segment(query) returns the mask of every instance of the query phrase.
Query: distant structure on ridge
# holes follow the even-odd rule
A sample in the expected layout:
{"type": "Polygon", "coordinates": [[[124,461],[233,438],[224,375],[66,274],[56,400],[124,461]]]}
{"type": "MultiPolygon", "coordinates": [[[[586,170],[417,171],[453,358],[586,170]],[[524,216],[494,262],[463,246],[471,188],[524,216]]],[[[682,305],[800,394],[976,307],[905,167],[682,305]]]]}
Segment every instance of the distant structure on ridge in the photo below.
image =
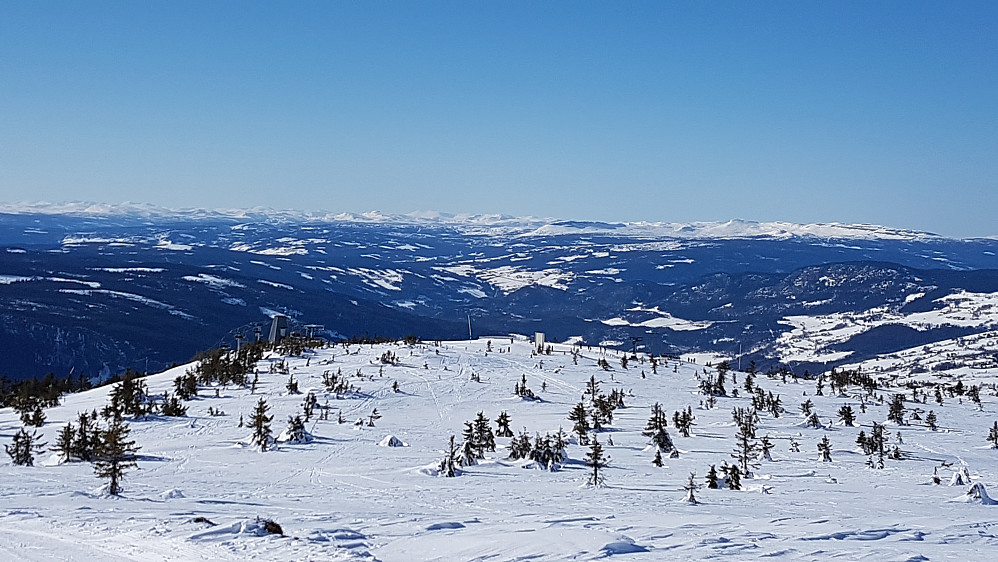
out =
{"type": "Polygon", "coordinates": [[[288,335],[289,327],[287,315],[278,314],[273,317],[268,340],[271,343],[278,343],[288,335]]]}

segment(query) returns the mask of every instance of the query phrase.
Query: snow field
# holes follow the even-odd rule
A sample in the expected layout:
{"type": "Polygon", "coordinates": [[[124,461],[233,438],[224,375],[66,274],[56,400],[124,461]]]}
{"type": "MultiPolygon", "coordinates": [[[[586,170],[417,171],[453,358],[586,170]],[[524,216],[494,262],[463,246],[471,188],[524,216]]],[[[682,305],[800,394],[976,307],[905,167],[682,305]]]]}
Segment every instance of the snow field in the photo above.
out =
{"type": "MultiPolygon", "coordinates": [[[[855,443],[858,432],[886,419],[888,397],[860,412],[857,388],[845,396],[814,396],[814,382],[755,378],[758,385],[781,396],[786,412],[778,419],[762,412],[757,434],[774,441],[773,462],[762,462],[741,491],[697,489],[698,506],[685,504],[683,486],[692,471],[702,485],[708,466],[732,461],[735,428],[731,408],[751,405],[737,373],[740,398],[720,397],[715,409],[702,409],[695,376],[705,370],[703,363],[669,361],[653,375],[649,362],[633,361],[625,371],[616,352],[584,347],[575,366],[566,346],[556,344],[551,355],[532,356],[529,341],[498,337],[442,344],[337,346],[298,357],[269,357],[262,361],[256,393],[240,388],[202,388],[183,419],[155,417],[129,423],[140,447],[139,468],[126,474],[122,497],[103,496],[89,463],[46,465],[51,453],[40,454],[33,468],[0,463],[1,558],[25,560],[182,560],[205,559],[315,560],[366,559],[393,560],[588,559],[623,556],[628,560],[728,558],[734,560],[766,558],[906,560],[948,558],[976,559],[997,544],[994,506],[964,501],[968,486],[947,486],[952,472],[965,467],[974,482],[996,490],[998,454],[984,439],[998,415],[993,391],[982,392],[984,410],[956,400],[907,406],[937,413],[940,429],[934,432],[921,425],[887,426],[892,447],[900,430],[905,461],[888,460],[883,470],[870,469],[855,443]],[[501,411],[509,412],[513,432],[543,433],[572,428],[566,416],[594,374],[605,394],[618,387],[629,395],[599,439],[611,459],[604,489],[586,488],[585,448],[571,443],[568,462],[557,472],[523,468],[527,463],[507,459],[508,438],[497,438],[498,450],[457,478],[429,477],[423,469],[439,462],[450,435],[460,437],[463,425],[481,411],[493,422],[501,411]],[[240,413],[246,421],[260,396],[269,403],[276,437],[310,391],[331,408],[328,422],[312,419],[306,426],[315,440],[262,453],[247,444],[251,430],[238,427],[240,413]],[[681,456],[655,468],[643,429],[655,401],[669,414],[692,405],[696,425],[689,439],[668,428],[681,456]],[[362,390],[358,395],[338,398],[323,391],[322,372],[339,370],[362,390]],[[798,405],[810,398],[825,428],[806,427],[798,405]],[[286,395],[287,374],[270,373],[270,364],[285,362],[303,394],[286,395]],[[837,425],[836,410],[846,402],[856,410],[858,428],[837,425]],[[826,434],[832,442],[832,463],[818,463],[816,444],[826,434]],[[539,401],[521,400],[512,391],[523,374],[539,401]],[[263,533],[257,517],[281,524],[286,537],[263,533]],[[382,417],[372,427],[353,425],[377,408],[382,417]],[[932,470],[944,464],[941,486],[931,485],[932,470]],[[378,446],[391,434],[405,443],[405,447],[378,446]],[[397,365],[380,365],[385,350],[398,355],[397,365]],[[609,361],[611,372],[595,366],[601,356],[609,361]],[[800,453],[789,452],[792,437],[800,443],[800,453]],[[209,407],[226,415],[208,416],[209,407]]],[[[48,410],[43,439],[51,445],[62,425],[83,410],[100,409],[107,401],[108,387],[65,397],[62,405],[48,410]]],[[[22,424],[11,409],[0,410],[0,442],[7,443],[22,424]]],[[[152,392],[168,391],[185,366],[146,378],[152,392]]]]}

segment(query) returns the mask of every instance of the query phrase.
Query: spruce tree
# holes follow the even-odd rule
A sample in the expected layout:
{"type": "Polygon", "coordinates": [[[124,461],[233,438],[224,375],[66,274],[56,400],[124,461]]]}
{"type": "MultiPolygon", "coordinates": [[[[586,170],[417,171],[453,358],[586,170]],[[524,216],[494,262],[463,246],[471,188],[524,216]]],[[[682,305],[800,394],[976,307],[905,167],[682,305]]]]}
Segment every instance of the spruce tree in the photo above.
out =
{"type": "Polygon", "coordinates": [[[510,453],[509,457],[514,460],[529,458],[532,449],[529,435],[524,431],[517,436],[512,438],[509,446],[510,450],[510,453]]]}
{"type": "Polygon", "coordinates": [[[316,396],[313,392],[309,392],[303,401],[302,406],[304,421],[309,422],[318,403],[316,396]]]}
{"type": "Polygon", "coordinates": [[[72,457],[75,433],[71,423],[67,423],[60,431],[58,435],[57,440],[52,451],[61,455],[61,462],[70,462],[72,457]]]}
{"type": "Polygon", "coordinates": [[[998,421],[996,421],[990,429],[988,437],[988,441],[992,444],[992,448],[998,449],[998,421]]]}
{"type": "Polygon", "coordinates": [[[465,426],[462,432],[463,443],[461,448],[462,454],[462,466],[468,466],[476,464],[477,458],[484,458],[484,454],[480,457],[480,449],[475,437],[475,430],[473,422],[465,422],[465,426]]]}
{"type": "Polygon", "coordinates": [[[187,406],[183,405],[177,395],[170,396],[169,393],[164,393],[164,400],[161,408],[161,412],[164,416],[173,417],[181,417],[186,416],[187,410],[187,406]]]}
{"type": "Polygon", "coordinates": [[[174,394],[183,400],[190,400],[197,395],[198,385],[197,378],[193,372],[187,372],[186,374],[175,378],[174,383],[174,394]]]}
{"type": "Polygon", "coordinates": [[[118,495],[121,490],[120,481],[123,477],[125,470],[136,466],[136,453],[139,449],[134,440],[128,440],[130,429],[122,420],[113,419],[107,428],[101,431],[101,440],[96,452],[94,467],[96,477],[108,479],[108,495],[118,495]]]}
{"type": "Polygon", "coordinates": [[[749,475],[749,468],[754,465],[758,446],[752,437],[752,433],[747,424],[741,424],[738,431],[735,436],[735,452],[731,455],[741,467],[741,475],[749,475]]]}
{"type": "Polygon", "coordinates": [[[659,403],[655,403],[652,407],[651,415],[642,434],[643,435],[651,438],[652,444],[656,445],[658,452],[671,453],[675,448],[666,428],[667,426],[667,417],[659,403]]]}
{"type": "Polygon", "coordinates": [[[809,417],[811,414],[814,406],[812,401],[809,399],[800,405],[801,414],[805,417],[809,417]]]}
{"type": "Polygon", "coordinates": [[[741,490],[741,478],[742,474],[737,465],[730,465],[727,476],[727,485],[730,490],[741,490]]]}
{"type": "Polygon", "coordinates": [[[905,402],[905,398],[904,394],[894,394],[891,398],[888,415],[888,420],[892,421],[900,425],[904,425],[905,402]]]}
{"type": "Polygon", "coordinates": [[[559,429],[554,435],[552,441],[552,449],[555,455],[555,463],[561,463],[568,459],[566,438],[567,436],[560,426],[559,429]]]}
{"type": "Polygon", "coordinates": [[[760,451],[760,458],[770,462],[774,462],[773,461],[771,454],[772,449],[774,448],[774,444],[772,443],[767,435],[762,438],[759,443],[760,451]]]}
{"type": "Polygon", "coordinates": [[[937,431],[937,417],[934,412],[935,411],[930,410],[925,419],[926,424],[931,431],[937,431]]]}
{"type": "Polygon", "coordinates": [[[36,430],[29,434],[23,427],[20,431],[13,436],[12,444],[4,446],[14,465],[33,466],[34,455],[41,452],[45,443],[38,443],[38,435],[36,430]]]}
{"type": "Polygon", "coordinates": [[[126,373],[121,382],[115,385],[109,395],[110,401],[107,418],[118,418],[124,415],[130,416],[134,419],[139,419],[150,413],[148,389],[144,381],[136,376],[126,373]]]}
{"type": "Polygon", "coordinates": [[[439,467],[439,473],[446,477],[455,477],[457,474],[457,467],[458,451],[455,445],[455,438],[452,434],[449,441],[449,446],[444,455],[439,467]]]}
{"type": "Polygon", "coordinates": [[[293,443],[302,443],[308,440],[304,422],[300,416],[296,415],[297,416],[289,416],[288,420],[287,437],[287,441],[293,443]]]}
{"type": "Polygon", "coordinates": [[[969,388],[967,392],[968,398],[976,405],[980,408],[982,405],[980,397],[980,389],[978,385],[974,385],[969,388]]]}
{"type": "Polygon", "coordinates": [[[673,423],[679,433],[684,437],[690,437],[691,433],[691,429],[694,424],[693,421],[695,418],[692,413],[692,408],[689,405],[685,410],[673,412],[673,423]]]}
{"type": "Polygon", "coordinates": [[[568,420],[574,422],[572,431],[577,434],[579,445],[588,445],[588,432],[590,428],[588,421],[588,415],[584,403],[580,402],[571,410],[568,416],[568,420]]]}
{"type": "Polygon", "coordinates": [[[657,467],[661,467],[664,465],[660,449],[656,449],[655,457],[653,459],[652,464],[657,467]]]}
{"type": "Polygon", "coordinates": [[[842,423],[846,426],[852,427],[854,424],[856,418],[852,408],[848,404],[844,404],[838,411],[838,416],[842,423]]]}
{"type": "Polygon", "coordinates": [[[96,414],[89,414],[85,412],[78,413],[78,422],[76,430],[76,437],[73,444],[71,456],[77,459],[85,462],[89,462],[93,460],[98,446],[101,440],[100,431],[96,424],[96,414]]]}
{"type": "Polygon", "coordinates": [[[768,408],[771,414],[775,418],[779,418],[783,410],[781,399],[779,395],[773,396],[771,391],[767,396],[768,408]]]}
{"type": "Polygon", "coordinates": [[[667,427],[667,418],[665,413],[657,401],[652,407],[651,411],[651,415],[646,425],[643,435],[650,436],[659,430],[667,427]]]}
{"type": "Polygon", "coordinates": [[[591,375],[586,387],[585,394],[590,396],[590,401],[594,401],[599,393],[599,382],[595,379],[595,375],[591,375]]]}
{"type": "Polygon", "coordinates": [[[39,427],[43,426],[46,418],[41,403],[37,403],[29,416],[22,415],[22,420],[27,426],[39,427]]]}
{"type": "Polygon", "coordinates": [[[593,487],[601,487],[605,485],[605,480],[603,474],[603,470],[609,462],[609,458],[604,455],[603,448],[599,443],[597,437],[593,435],[589,451],[584,458],[585,464],[592,469],[591,473],[588,480],[588,484],[593,487]]]}
{"type": "Polygon", "coordinates": [[[864,430],[861,430],[858,435],[856,441],[857,445],[859,445],[865,454],[870,454],[869,441],[867,436],[864,430]]]}
{"type": "Polygon", "coordinates": [[[875,422],[874,421],[871,433],[868,439],[868,443],[872,452],[876,452],[882,458],[884,454],[886,441],[887,439],[884,432],[884,426],[875,422]]]}
{"type": "Polygon", "coordinates": [[[819,460],[823,462],[831,462],[831,448],[829,439],[826,434],[819,443],[817,447],[819,452],[819,460]]]}
{"type": "Polygon", "coordinates": [[[492,431],[490,424],[490,420],[484,416],[484,412],[480,411],[474,421],[474,437],[476,446],[479,452],[479,458],[484,458],[484,451],[494,452],[496,449],[495,440],[495,436],[492,431]]]}
{"type": "Polygon", "coordinates": [[[513,437],[513,433],[510,428],[511,419],[506,411],[502,411],[496,419],[498,430],[497,437],[513,437]]]}
{"type": "Polygon", "coordinates": [[[706,476],[707,487],[710,489],[718,489],[718,476],[717,471],[715,465],[711,465],[709,470],[706,476]]]}
{"type": "Polygon", "coordinates": [[[460,450],[459,463],[460,466],[472,466],[477,464],[479,452],[472,439],[465,439],[460,450]]]}
{"type": "Polygon", "coordinates": [[[259,447],[261,451],[266,451],[270,444],[272,436],[272,432],[270,424],[274,416],[268,416],[269,407],[264,399],[260,398],[252,414],[250,415],[249,424],[253,431],[251,439],[251,443],[259,447]]]}
{"type": "Polygon", "coordinates": [[[685,502],[692,504],[696,504],[698,503],[694,495],[694,493],[698,486],[695,481],[695,473],[691,472],[687,483],[683,488],[686,492],[685,502]]]}

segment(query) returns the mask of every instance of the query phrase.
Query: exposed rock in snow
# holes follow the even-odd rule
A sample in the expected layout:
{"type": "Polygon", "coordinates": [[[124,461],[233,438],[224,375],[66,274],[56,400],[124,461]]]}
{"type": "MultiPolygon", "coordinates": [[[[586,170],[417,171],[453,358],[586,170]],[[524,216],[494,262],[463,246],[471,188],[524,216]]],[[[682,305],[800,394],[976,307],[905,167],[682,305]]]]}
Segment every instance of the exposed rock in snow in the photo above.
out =
{"type": "Polygon", "coordinates": [[[179,498],[183,498],[185,497],[181,490],[177,489],[170,489],[159,494],[159,499],[166,500],[179,498]]]}
{"type": "Polygon", "coordinates": [[[951,501],[960,501],[970,503],[978,503],[982,505],[996,505],[998,502],[989,496],[983,484],[979,482],[973,484],[964,495],[955,498],[951,501]]]}
{"type": "Polygon", "coordinates": [[[968,469],[965,467],[963,467],[959,470],[954,472],[951,478],[949,485],[952,486],[961,486],[966,485],[971,483],[971,478],[968,469]]]}
{"type": "Polygon", "coordinates": [[[406,447],[409,445],[393,435],[388,435],[378,443],[379,446],[384,447],[406,447]]]}

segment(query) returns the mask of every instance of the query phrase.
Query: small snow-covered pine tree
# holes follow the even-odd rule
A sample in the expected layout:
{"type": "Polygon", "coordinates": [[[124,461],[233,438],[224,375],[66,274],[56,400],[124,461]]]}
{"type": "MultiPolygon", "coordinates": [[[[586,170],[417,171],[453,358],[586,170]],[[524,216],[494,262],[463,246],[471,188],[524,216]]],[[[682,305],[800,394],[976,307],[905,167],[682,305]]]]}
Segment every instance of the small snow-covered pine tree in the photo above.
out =
{"type": "Polygon", "coordinates": [[[800,405],[800,409],[802,414],[805,418],[809,417],[812,413],[813,407],[813,402],[809,399],[800,405]]]}
{"type": "Polygon", "coordinates": [[[22,414],[21,418],[23,423],[28,426],[39,427],[43,426],[46,418],[44,411],[40,403],[36,403],[33,410],[29,413],[22,414]]]}
{"type": "Polygon", "coordinates": [[[845,426],[852,427],[854,424],[856,418],[853,410],[851,406],[845,403],[838,411],[838,416],[839,418],[845,426]]]}
{"type": "Polygon", "coordinates": [[[579,402],[571,411],[568,416],[568,420],[574,422],[572,431],[577,434],[579,444],[584,446],[588,444],[588,432],[590,428],[588,421],[588,415],[584,403],[579,402]]]}
{"type": "Polygon", "coordinates": [[[451,435],[449,442],[449,446],[444,455],[439,467],[439,473],[446,477],[455,477],[457,474],[457,469],[458,451],[455,445],[455,436],[451,435]]]}
{"type": "Polygon", "coordinates": [[[177,395],[170,396],[169,393],[164,393],[164,399],[161,408],[161,412],[164,416],[173,417],[182,417],[186,415],[188,407],[183,405],[177,395]]]}
{"type": "Polygon", "coordinates": [[[657,467],[661,467],[664,465],[660,449],[656,449],[655,457],[653,459],[652,464],[657,467]]]}
{"type": "Polygon", "coordinates": [[[763,437],[760,441],[759,445],[760,449],[760,458],[773,463],[773,459],[771,455],[771,450],[775,447],[767,435],[763,437]]]}
{"type": "Polygon", "coordinates": [[[905,403],[905,395],[900,393],[892,395],[889,407],[888,420],[892,421],[900,425],[904,425],[905,403]]]}
{"type": "Polygon", "coordinates": [[[592,471],[588,480],[588,485],[594,487],[603,487],[605,484],[605,479],[603,475],[603,470],[608,464],[609,458],[604,455],[603,449],[595,435],[593,435],[591,440],[590,449],[584,458],[586,464],[592,471]]]}
{"type": "Polygon", "coordinates": [[[495,437],[490,425],[490,420],[484,416],[484,412],[479,411],[473,424],[474,428],[474,438],[476,447],[478,448],[479,458],[484,458],[484,451],[494,452],[496,450],[495,437]]]}
{"type": "Polygon", "coordinates": [[[287,437],[287,441],[293,443],[304,443],[307,439],[307,435],[304,422],[301,417],[302,416],[289,416],[288,420],[287,437]]]}
{"type": "Polygon", "coordinates": [[[727,487],[731,490],[741,490],[741,478],[742,474],[737,465],[731,465],[729,468],[726,479],[727,483],[727,487]]]}
{"type": "Polygon", "coordinates": [[[36,430],[29,434],[23,427],[20,431],[13,436],[12,444],[4,446],[7,453],[11,458],[12,464],[24,466],[33,466],[34,455],[40,452],[45,444],[38,442],[38,435],[36,430]]]}
{"type": "Polygon", "coordinates": [[[746,424],[742,424],[735,436],[735,452],[731,455],[741,467],[741,475],[749,475],[749,467],[753,466],[756,459],[758,444],[752,439],[750,428],[746,424]]]}
{"type": "Polygon", "coordinates": [[[134,440],[128,440],[130,431],[129,426],[119,419],[112,419],[107,428],[101,431],[101,440],[95,456],[94,471],[97,476],[108,480],[108,495],[118,495],[121,491],[120,481],[123,477],[126,470],[137,466],[135,454],[139,449],[134,440]]]}
{"type": "Polygon", "coordinates": [[[63,463],[72,461],[72,456],[74,440],[74,430],[71,423],[67,423],[60,431],[52,451],[59,454],[63,463]]]}
{"type": "Polygon", "coordinates": [[[819,443],[817,447],[819,452],[819,460],[823,462],[831,462],[831,448],[829,439],[826,434],[819,443]]]}
{"type": "Polygon", "coordinates": [[[253,431],[251,439],[251,443],[259,447],[261,451],[266,451],[270,445],[272,434],[270,423],[274,417],[266,415],[269,409],[265,399],[260,398],[254,410],[249,419],[249,424],[253,431]]]}
{"type": "Polygon", "coordinates": [[[529,435],[524,431],[517,436],[512,438],[509,446],[510,450],[509,458],[515,460],[529,458],[532,449],[529,435]]]}
{"type": "Polygon", "coordinates": [[[85,462],[89,462],[93,460],[98,445],[100,441],[100,431],[96,424],[96,413],[90,414],[86,412],[82,412],[78,414],[78,422],[76,430],[76,436],[72,448],[72,457],[85,462]]]}
{"type": "Polygon", "coordinates": [[[718,489],[718,474],[715,465],[711,465],[709,470],[706,476],[707,488],[712,489],[718,489]]]}
{"type": "Polygon", "coordinates": [[[698,502],[695,497],[694,493],[699,487],[695,481],[695,472],[691,472],[687,484],[683,488],[686,492],[685,502],[691,504],[697,504],[698,502]]]}
{"type": "Polygon", "coordinates": [[[473,441],[466,439],[463,443],[460,450],[459,465],[462,466],[472,466],[477,464],[478,456],[478,450],[473,441]]]}
{"type": "Polygon", "coordinates": [[[502,411],[496,419],[498,430],[497,437],[513,437],[513,433],[510,428],[511,419],[506,411],[502,411]]]}

